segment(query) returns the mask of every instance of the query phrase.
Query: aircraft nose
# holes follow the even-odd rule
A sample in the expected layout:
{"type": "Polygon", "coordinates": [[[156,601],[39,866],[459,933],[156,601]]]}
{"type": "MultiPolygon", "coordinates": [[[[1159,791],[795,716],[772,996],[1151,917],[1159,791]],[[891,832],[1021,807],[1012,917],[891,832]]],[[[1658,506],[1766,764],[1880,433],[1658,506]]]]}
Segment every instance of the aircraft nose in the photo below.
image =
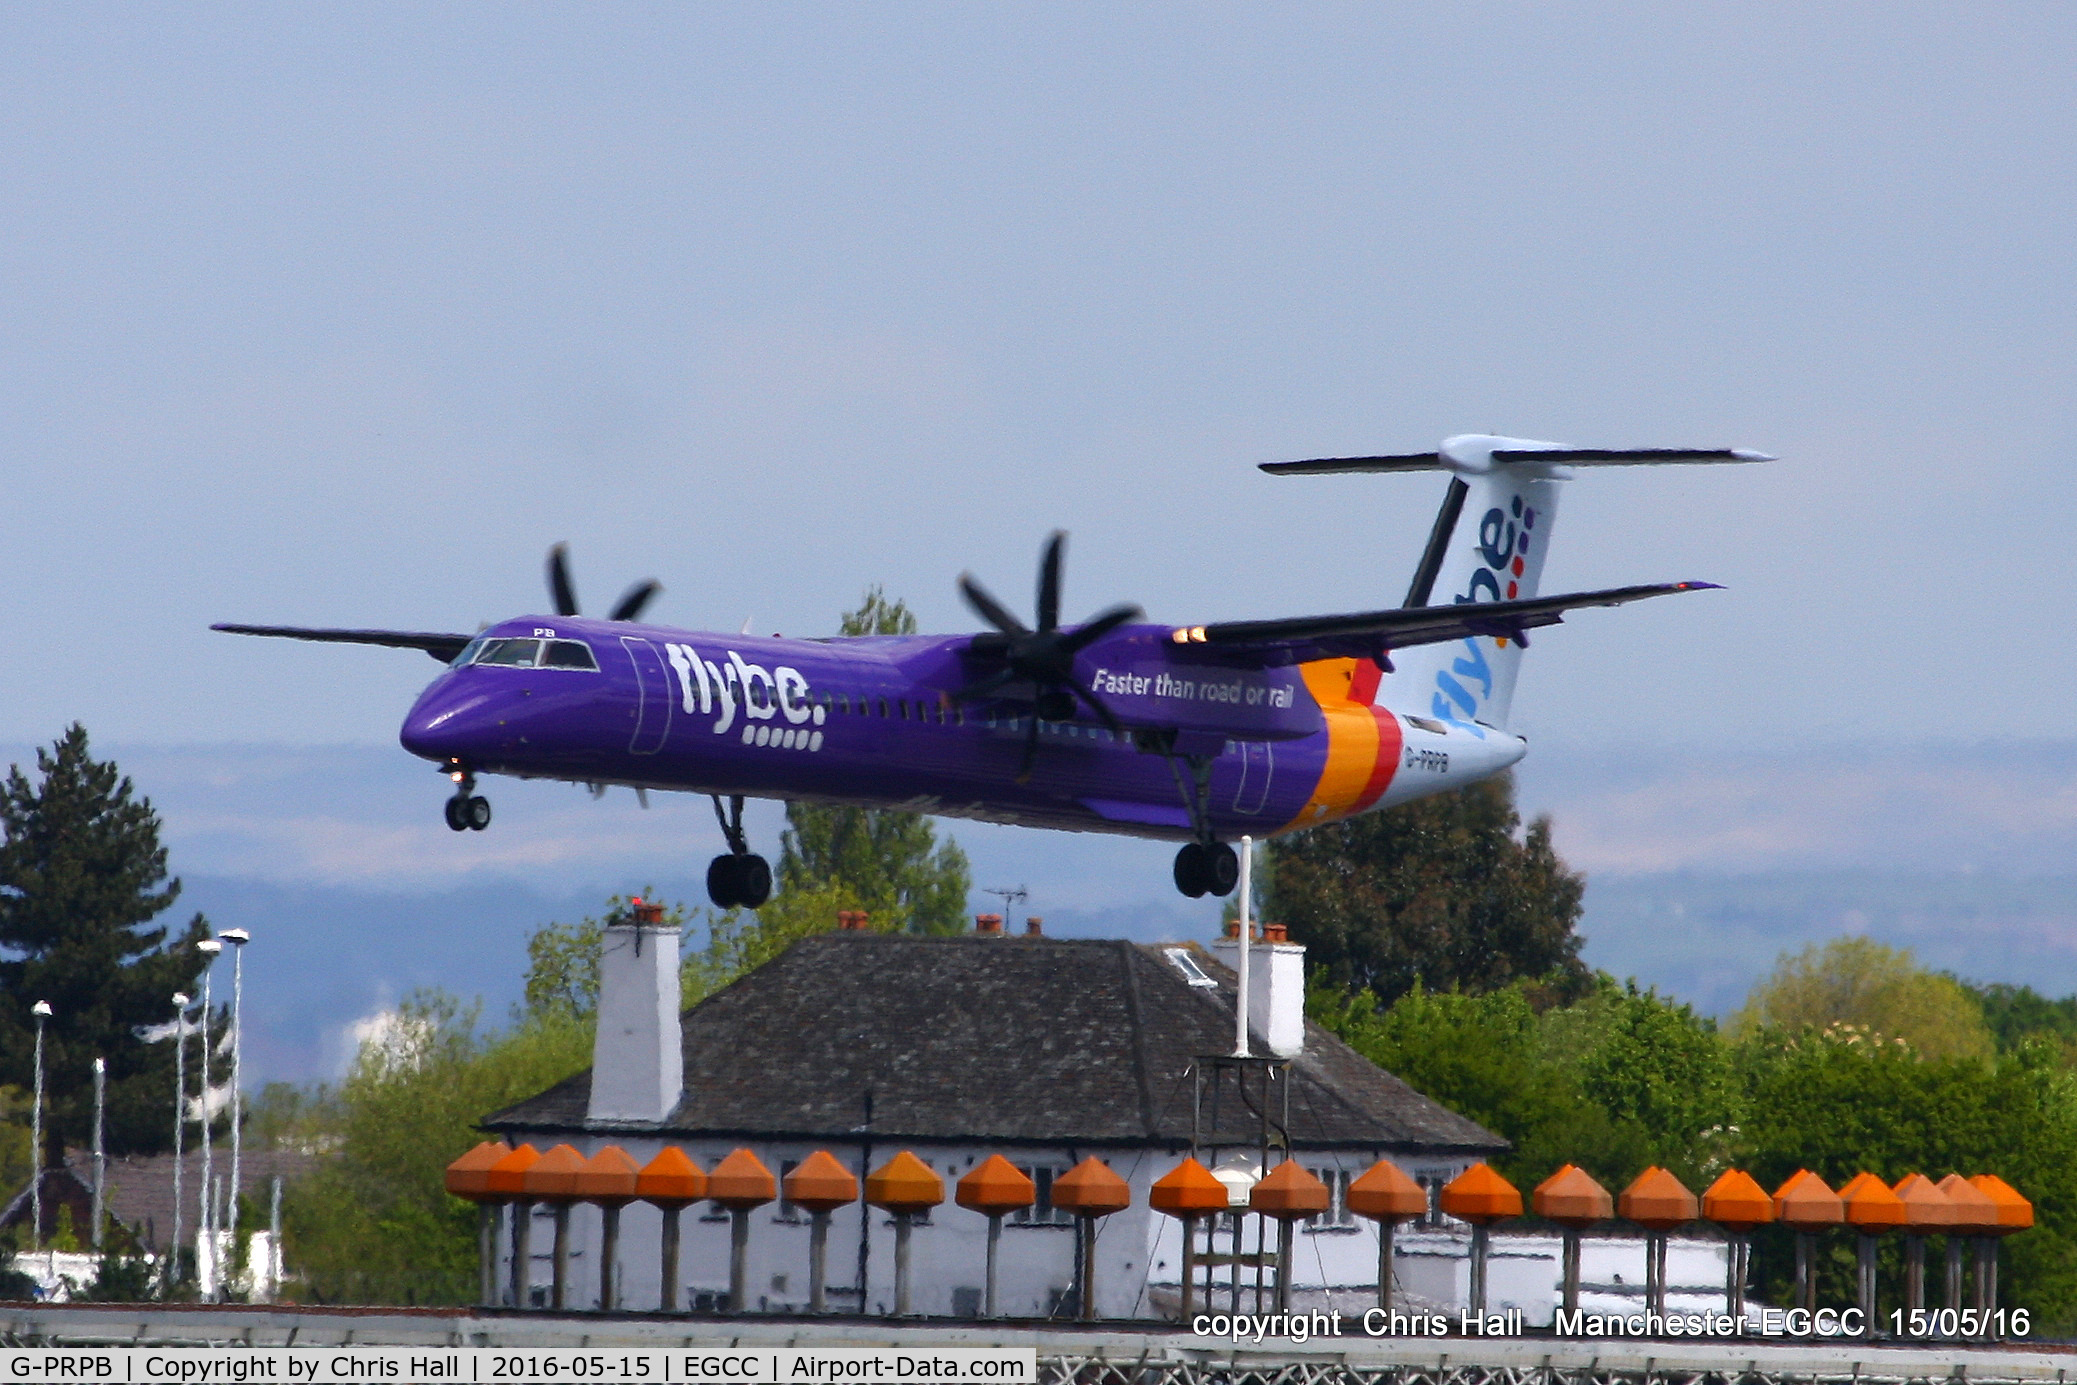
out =
{"type": "Polygon", "coordinates": [[[442,680],[422,693],[403,722],[399,738],[404,748],[416,756],[442,763],[458,759],[467,763],[488,749],[496,728],[488,706],[490,700],[485,690],[451,678],[442,680]]]}

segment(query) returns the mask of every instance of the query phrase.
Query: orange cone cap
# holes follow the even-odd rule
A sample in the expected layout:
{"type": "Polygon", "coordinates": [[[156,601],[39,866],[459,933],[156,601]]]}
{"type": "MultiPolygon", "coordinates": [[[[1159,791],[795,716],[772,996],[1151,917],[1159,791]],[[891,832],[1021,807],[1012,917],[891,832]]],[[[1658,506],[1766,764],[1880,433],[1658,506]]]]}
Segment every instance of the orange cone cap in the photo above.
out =
{"type": "Polygon", "coordinates": [[[1954,1225],[1957,1208],[1936,1183],[1919,1173],[1911,1173],[1897,1183],[1893,1190],[1905,1207],[1905,1231],[1915,1234],[1946,1231],[1954,1225]]]}
{"type": "Polygon", "coordinates": [[[770,1170],[748,1148],[738,1148],[722,1160],[708,1176],[706,1197],[732,1210],[744,1210],[757,1207],[775,1200],[778,1192],[776,1179],[770,1170]]]}
{"type": "Polygon", "coordinates": [[[1878,1234],[1904,1226],[1907,1220],[1907,1210],[1903,1202],[1888,1185],[1871,1173],[1863,1171],[1847,1182],[1839,1191],[1846,1222],[1864,1234],[1878,1234]]]}
{"type": "Polygon", "coordinates": [[[520,1197],[523,1193],[522,1181],[525,1171],[541,1157],[540,1151],[529,1143],[522,1143],[491,1165],[484,1178],[486,1192],[506,1198],[520,1197]]]}
{"type": "Polygon", "coordinates": [[[1152,1184],[1148,1201],[1152,1208],[1165,1214],[1182,1217],[1224,1212],[1230,1207],[1228,1190],[1202,1164],[1192,1157],[1187,1157],[1177,1167],[1152,1184]]]}
{"type": "Polygon", "coordinates": [[[1030,1207],[1036,1200],[1036,1188],[1033,1180],[999,1154],[991,1156],[960,1179],[955,1187],[955,1200],[959,1206],[993,1216],[1030,1207]]]}
{"type": "Polygon", "coordinates": [[[1968,1181],[1990,1199],[1996,1208],[1995,1234],[2005,1235],[2029,1228],[2034,1224],[2034,1212],[2032,1203],[1995,1174],[1976,1175],[1968,1181]]]}
{"type": "Polygon", "coordinates": [[[1287,1158],[1253,1186],[1250,1195],[1250,1206],[1254,1211],[1280,1221],[1294,1221],[1321,1213],[1330,1205],[1331,1195],[1326,1185],[1292,1159],[1287,1158]]]}
{"type": "Polygon", "coordinates": [[[1129,1207],[1131,1200],[1129,1185],[1101,1161],[1091,1155],[1053,1182],[1051,1193],[1053,1205],[1083,1217],[1106,1216],[1129,1207]]]}
{"type": "Polygon", "coordinates": [[[1844,1218],[1843,1202],[1819,1176],[1804,1168],[1792,1175],[1777,1189],[1774,1198],[1777,1220],[1798,1232],[1819,1230],[1840,1224],[1844,1218]]]}
{"type": "Polygon", "coordinates": [[[1949,1174],[1937,1184],[1955,1210],[1952,1228],[1955,1233],[1963,1235],[1995,1234],[1997,1222],[1997,1206],[1983,1190],[1959,1174],[1949,1174]]]}
{"type": "Polygon", "coordinates": [[[678,1146],[666,1146],[637,1173],[637,1197],[665,1209],[681,1207],[706,1198],[708,1177],[678,1146]]]}
{"type": "Polygon", "coordinates": [[[784,1194],[788,1201],[811,1212],[827,1212],[855,1201],[859,1195],[859,1183],[855,1176],[827,1150],[817,1150],[812,1153],[783,1179],[784,1194]]]}
{"type": "Polygon", "coordinates": [[[639,1169],[623,1147],[607,1144],[593,1154],[576,1177],[577,1196],[580,1200],[608,1207],[623,1206],[635,1200],[639,1169]]]}
{"type": "Polygon", "coordinates": [[[1696,1219],[1700,1210],[1697,1198],[1674,1174],[1662,1168],[1650,1167],[1637,1177],[1618,1197],[1618,1210],[1623,1217],[1651,1231],[1667,1232],[1696,1219]]]}
{"type": "Polygon", "coordinates": [[[1532,1190],[1531,1209],[1545,1219],[1573,1229],[1582,1229],[1614,1216],[1613,1200],[1606,1189],[1582,1169],[1568,1163],[1532,1190]]]}
{"type": "Polygon", "coordinates": [[[896,1213],[913,1213],[926,1211],[943,1203],[945,1199],[943,1179],[913,1153],[903,1149],[865,1179],[866,1200],[874,1206],[896,1213]]]}
{"type": "Polygon", "coordinates": [[[521,1178],[522,1192],[532,1198],[548,1201],[569,1201],[578,1198],[578,1180],[588,1162],[571,1144],[561,1143],[553,1147],[526,1169],[521,1178]]]}
{"type": "Polygon", "coordinates": [[[1519,1190],[1481,1160],[1441,1189],[1440,1204],[1444,1212],[1460,1220],[1479,1225],[1486,1225],[1521,1216],[1523,1205],[1519,1190]]]}
{"type": "Polygon", "coordinates": [[[503,1201],[502,1197],[489,1191],[487,1181],[490,1168],[512,1151],[501,1140],[480,1143],[450,1163],[445,1172],[445,1190],[455,1196],[475,1202],[503,1201]]]}
{"type": "Polygon", "coordinates": [[[1776,1218],[1775,1202],[1750,1175],[1740,1170],[1726,1170],[1704,1193],[1701,1200],[1702,1217],[1736,1232],[1747,1232],[1759,1225],[1772,1223],[1776,1218]]]}
{"type": "Polygon", "coordinates": [[[1346,1203],[1351,1211],[1375,1221],[1395,1223],[1422,1217],[1429,1211],[1428,1192],[1389,1160],[1381,1159],[1351,1183],[1346,1191],[1346,1203]]]}

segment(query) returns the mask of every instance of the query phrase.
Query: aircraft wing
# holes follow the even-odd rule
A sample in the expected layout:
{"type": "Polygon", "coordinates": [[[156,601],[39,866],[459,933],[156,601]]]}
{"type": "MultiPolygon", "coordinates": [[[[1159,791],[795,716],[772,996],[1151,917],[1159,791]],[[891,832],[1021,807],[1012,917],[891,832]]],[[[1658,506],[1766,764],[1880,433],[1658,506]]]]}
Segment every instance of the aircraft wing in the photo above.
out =
{"type": "Polygon", "coordinates": [[[1315,659],[1341,657],[1377,657],[1395,649],[1482,636],[1513,639],[1527,646],[1526,631],[1560,623],[1566,611],[1583,607],[1612,606],[1663,595],[1718,588],[1702,581],[1626,587],[1513,601],[1416,607],[1362,613],[1222,623],[1175,629],[1170,638],[1174,643],[1205,652],[1211,662],[1257,667],[1285,666],[1315,659]]]}
{"type": "Polygon", "coordinates": [[[442,663],[451,661],[469,642],[472,636],[460,634],[353,629],[333,629],[220,623],[211,625],[212,631],[288,638],[312,641],[361,644],[420,649],[442,663]]]}

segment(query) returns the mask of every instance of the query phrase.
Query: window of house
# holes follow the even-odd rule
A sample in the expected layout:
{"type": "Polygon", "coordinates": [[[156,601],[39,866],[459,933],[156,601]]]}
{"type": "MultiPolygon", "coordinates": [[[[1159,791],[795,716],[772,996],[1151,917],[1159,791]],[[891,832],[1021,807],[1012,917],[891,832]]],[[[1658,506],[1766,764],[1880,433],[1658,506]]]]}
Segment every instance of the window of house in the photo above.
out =
{"type": "Polygon", "coordinates": [[[1053,1180],[1065,1172],[1065,1168],[1049,1165],[1019,1165],[1020,1170],[1035,1184],[1036,1199],[1030,1207],[1010,1213],[1009,1224],[1023,1226],[1072,1226],[1074,1219],[1072,1214],[1053,1205],[1051,1195],[1053,1180]]]}
{"type": "Polygon", "coordinates": [[[1304,1224],[1307,1231],[1355,1230],[1356,1217],[1347,1207],[1347,1192],[1351,1175],[1345,1170],[1328,1167],[1307,1169],[1328,1189],[1330,1201],[1327,1209],[1318,1215],[1307,1218],[1304,1224]]]}
{"type": "Polygon", "coordinates": [[[779,1175],[780,1195],[773,1218],[777,1223],[797,1224],[803,1221],[801,1211],[785,1193],[785,1180],[799,1165],[799,1160],[782,1160],[779,1175]]]}

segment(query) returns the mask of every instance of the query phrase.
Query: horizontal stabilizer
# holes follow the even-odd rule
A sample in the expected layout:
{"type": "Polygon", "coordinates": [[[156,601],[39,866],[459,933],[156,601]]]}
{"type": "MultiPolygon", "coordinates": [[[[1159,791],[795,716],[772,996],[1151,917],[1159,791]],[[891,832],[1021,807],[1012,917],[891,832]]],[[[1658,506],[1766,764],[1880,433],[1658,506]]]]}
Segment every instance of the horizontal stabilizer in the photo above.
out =
{"type": "Polygon", "coordinates": [[[470,642],[471,636],[459,634],[353,629],[312,628],[219,623],[209,628],[222,632],[317,641],[419,649],[442,663],[450,662],[470,642]]]}
{"type": "Polygon", "coordinates": [[[1209,661],[1259,667],[1285,666],[1318,658],[1383,656],[1395,649],[1442,643],[1478,636],[1512,639],[1526,646],[1526,631],[1560,623],[1565,611],[1587,607],[1613,606],[1664,595],[1718,588],[1704,581],[1627,587],[1518,600],[1404,608],[1375,612],[1223,623],[1177,629],[1170,637],[1174,643],[1207,653],[1209,661]]]}
{"type": "MultiPolygon", "coordinates": [[[[1554,447],[1498,448],[1489,452],[1494,462],[1534,462],[1581,466],[1610,466],[1709,463],[1750,463],[1776,460],[1770,455],[1746,449],[1631,448],[1627,449],[1554,447]]],[[[1258,464],[1265,473],[1284,475],[1419,471],[1451,469],[1441,451],[1370,457],[1331,458],[1258,464]]]]}

